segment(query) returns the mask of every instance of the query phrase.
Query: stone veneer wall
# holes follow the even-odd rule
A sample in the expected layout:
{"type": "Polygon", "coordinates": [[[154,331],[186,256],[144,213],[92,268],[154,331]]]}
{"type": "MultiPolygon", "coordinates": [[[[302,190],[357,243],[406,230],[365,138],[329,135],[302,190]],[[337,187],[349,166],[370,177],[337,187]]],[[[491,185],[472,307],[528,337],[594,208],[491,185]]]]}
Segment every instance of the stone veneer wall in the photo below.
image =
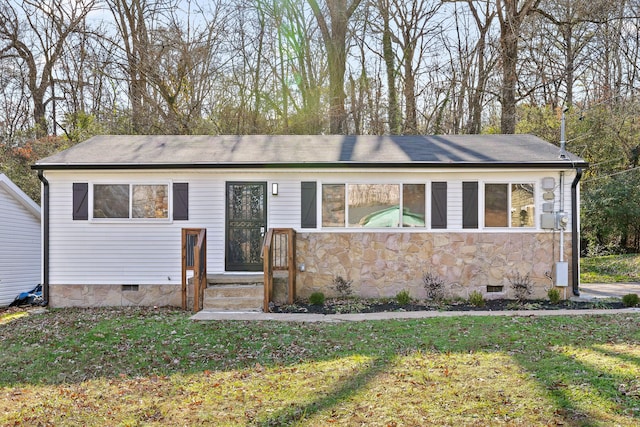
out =
{"type": "Polygon", "coordinates": [[[182,303],[180,285],[139,285],[138,291],[123,290],[121,285],[50,285],[49,290],[50,300],[48,304],[52,307],[96,307],[119,306],[173,306],[180,307],[182,303]]]}
{"type": "MultiPolygon", "coordinates": [[[[333,277],[339,276],[352,281],[354,294],[363,298],[392,297],[402,290],[408,290],[413,298],[426,298],[422,277],[428,271],[438,275],[445,281],[447,297],[467,298],[472,291],[479,291],[487,298],[514,298],[509,280],[518,273],[522,276],[529,274],[535,292],[529,298],[544,298],[553,281],[546,275],[551,275],[559,254],[559,234],[550,232],[512,233],[455,232],[451,233],[382,233],[364,232],[360,233],[298,233],[296,243],[297,265],[305,264],[305,272],[297,271],[297,296],[306,298],[315,291],[324,292],[328,297],[336,294],[331,288],[333,277]],[[487,285],[503,286],[503,293],[487,293],[487,285]]],[[[569,262],[569,286],[566,293],[567,298],[571,295],[571,233],[565,233],[564,260],[569,262]]]]}

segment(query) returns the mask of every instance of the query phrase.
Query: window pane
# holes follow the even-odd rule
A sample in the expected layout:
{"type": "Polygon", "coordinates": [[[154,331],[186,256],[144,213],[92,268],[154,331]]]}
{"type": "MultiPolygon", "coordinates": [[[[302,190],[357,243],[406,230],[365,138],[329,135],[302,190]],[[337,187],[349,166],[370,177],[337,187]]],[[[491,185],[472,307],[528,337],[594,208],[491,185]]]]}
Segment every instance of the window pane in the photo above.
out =
{"type": "Polygon", "coordinates": [[[168,189],[167,185],[133,185],[133,192],[132,218],[168,218],[168,189]]]}
{"type": "Polygon", "coordinates": [[[425,227],[425,184],[403,184],[403,217],[402,219],[404,227],[425,227]]]}
{"type": "Polygon", "coordinates": [[[328,184],[322,186],[322,225],[326,227],[345,227],[345,184],[328,184]]]}
{"type": "Polygon", "coordinates": [[[485,227],[508,227],[508,184],[485,184],[485,227]]]}
{"type": "Polygon", "coordinates": [[[348,186],[349,214],[349,226],[354,227],[398,227],[400,223],[400,213],[399,209],[400,197],[400,186],[397,184],[393,185],[379,184],[356,184],[348,186]]]}
{"type": "Polygon", "coordinates": [[[535,206],[534,195],[534,184],[513,184],[511,191],[511,227],[533,227],[534,225],[535,206]]]}
{"type": "Polygon", "coordinates": [[[93,205],[93,218],[129,218],[129,184],[113,185],[94,184],[93,205]]]}

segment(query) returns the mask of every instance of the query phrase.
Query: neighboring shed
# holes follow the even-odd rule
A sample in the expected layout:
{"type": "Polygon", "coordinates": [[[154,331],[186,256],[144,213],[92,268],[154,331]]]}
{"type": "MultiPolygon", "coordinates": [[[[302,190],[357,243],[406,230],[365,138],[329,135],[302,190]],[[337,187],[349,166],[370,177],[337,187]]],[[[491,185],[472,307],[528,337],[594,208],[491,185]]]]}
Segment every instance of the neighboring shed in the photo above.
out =
{"type": "Polygon", "coordinates": [[[41,274],[41,218],[40,207],[4,174],[0,174],[0,306],[7,306],[22,292],[30,291],[40,282],[41,274]]]}
{"type": "Polygon", "coordinates": [[[44,286],[51,305],[180,305],[184,236],[196,229],[206,230],[209,275],[258,277],[263,265],[260,250],[267,230],[294,229],[297,291],[302,298],[317,290],[330,294],[334,276],[353,281],[354,292],[363,297],[393,296],[402,289],[417,297],[424,297],[423,275],[429,271],[444,279],[449,297],[466,297],[475,290],[489,297],[513,297],[508,281],[517,275],[530,277],[536,297],[546,297],[546,289],[555,285],[578,292],[579,183],[586,161],[532,135],[382,136],[290,135],[286,136],[99,136],[35,163],[43,184],[44,238],[44,286]]]}

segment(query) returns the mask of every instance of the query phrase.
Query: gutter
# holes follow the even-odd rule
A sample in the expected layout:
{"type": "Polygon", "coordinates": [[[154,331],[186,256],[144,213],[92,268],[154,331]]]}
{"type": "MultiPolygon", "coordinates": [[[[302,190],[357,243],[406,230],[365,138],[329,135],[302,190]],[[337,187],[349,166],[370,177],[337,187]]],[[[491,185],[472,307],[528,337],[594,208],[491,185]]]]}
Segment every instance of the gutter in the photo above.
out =
{"type": "Polygon", "coordinates": [[[572,278],[573,294],[576,296],[580,296],[579,287],[579,249],[578,218],[577,186],[583,174],[583,169],[579,167],[576,170],[576,175],[571,185],[572,215],[572,278]]]}
{"type": "Polygon", "coordinates": [[[205,163],[100,163],[96,164],[84,163],[45,163],[33,165],[31,169],[44,170],[156,170],[179,169],[330,169],[345,169],[352,168],[379,169],[383,168],[388,169],[398,168],[409,169],[447,169],[464,169],[468,168],[481,169],[572,169],[576,167],[588,167],[586,162],[575,162],[569,166],[565,160],[561,161],[521,162],[493,162],[489,161],[457,162],[440,162],[436,161],[430,162],[409,161],[403,162],[373,162],[347,161],[327,162],[273,163],[251,162],[205,163]]]}
{"type": "Polygon", "coordinates": [[[42,279],[43,299],[45,307],[48,303],[49,299],[49,220],[49,182],[44,176],[44,170],[38,170],[38,178],[43,184],[42,207],[41,211],[42,217],[43,235],[42,252],[43,259],[42,260],[43,275],[42,279]]]}

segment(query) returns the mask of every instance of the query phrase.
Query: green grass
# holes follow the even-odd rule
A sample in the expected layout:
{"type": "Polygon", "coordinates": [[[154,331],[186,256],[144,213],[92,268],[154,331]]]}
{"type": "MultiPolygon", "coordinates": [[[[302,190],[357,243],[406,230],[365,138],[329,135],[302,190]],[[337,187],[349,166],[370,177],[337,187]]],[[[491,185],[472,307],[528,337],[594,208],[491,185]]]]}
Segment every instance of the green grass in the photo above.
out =
{"type": "Polygon", "coordinates": [[[168,309],[123,309],[77,310],[73,309],[16,317],[0,326],[0,425],[69,425],[158,426],[171,425],[280,426],[498,425],[631,426],[640,424],[640,314],[557,317],[444,317],[420,320],[329,323],[241,322],[193,322],[185,312],[168,309]]]}
{"type": "Polygon", "coordinates": [[[585,258],[581,258],[580,263],[580,279],[582,283],[606,283],[629,282],[640,282],[640,254],[628,254],[626,255],[613,255],[585,258]]]}

